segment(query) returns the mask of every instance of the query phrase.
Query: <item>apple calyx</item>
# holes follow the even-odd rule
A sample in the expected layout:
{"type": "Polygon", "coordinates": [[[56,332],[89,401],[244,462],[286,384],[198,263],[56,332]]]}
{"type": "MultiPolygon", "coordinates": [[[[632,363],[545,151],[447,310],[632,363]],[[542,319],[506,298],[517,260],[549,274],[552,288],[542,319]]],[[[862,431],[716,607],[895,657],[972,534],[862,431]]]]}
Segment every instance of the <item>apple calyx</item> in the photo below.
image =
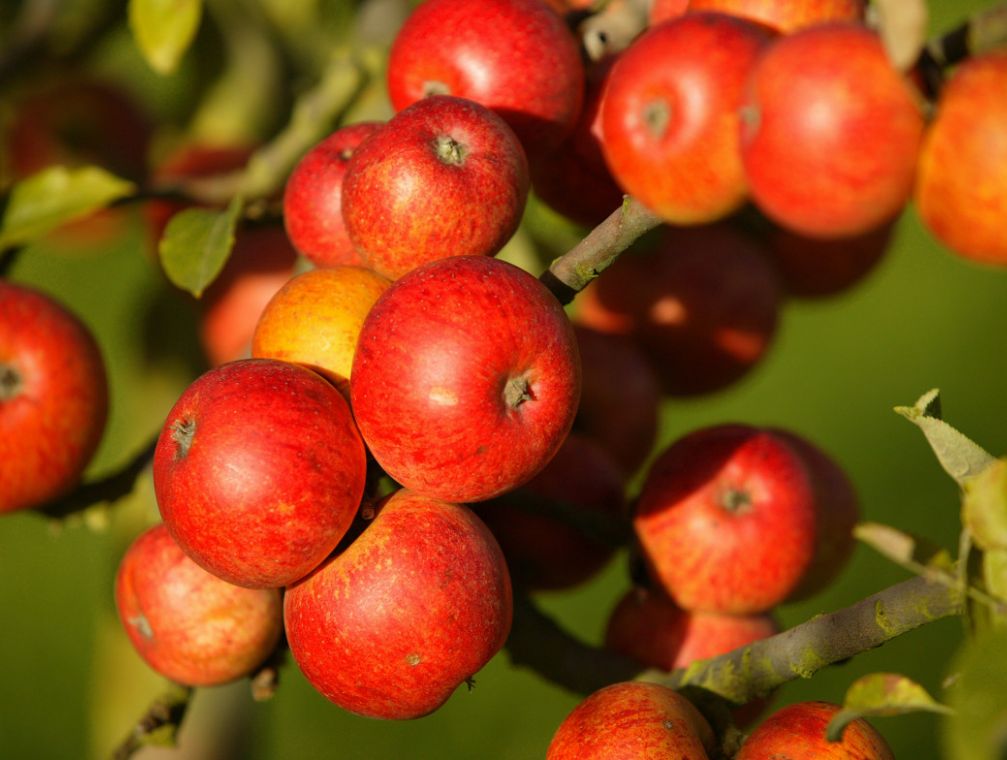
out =
{"type": "Polygon", "coordinates": [[[196,429],[196,423],[194,419],[188,418],[183,418],[176,421],[171,428],[171,439],[176,443],[177,447],[175,454],[176,461],[185,457],[190,449],[196,429]]]}
{"type": "Polygon", "coordinates": [[[441,134],[436,137],[434,141],[434,149],[438,159],[445,164],[453,166],[460,166],[464,164],[469,151],[466,145],[456,140],[449,135],[441,134]]]}
{"type": "Polygon", "coordinates": [[[503,391],[503,397],[508,410],[516,410],[523,402],[533,399],[533,395],[531,391],[531,384],[526,374],[510,377],[505,384],[503,391]]]}
{"type": "Polygon", "coordinates": [[[671,108],[668,101],[661,99],[648,102],[643,110],[643,120],[651,134],[655,139],[659,139],[664,136],[667,131],[671,118],[671,108]]]}
{"type": "Polygon", "coordinates": [[[749,511],[752,505],[752,499],[750,494],[745,490],[734,488],[727,488],[722,494],[719,502],[721,507],[731,514],[741,514],[749,511]]]}
{"type": "Polygon", "coordinates": [[[428,80],[423,83],[421,90],[423,98],[439,95],[451,95],[451,88],[445,83],[438,80],[428,80]]]}
{"type": "Polygon", "coordinates": [[[20,393],[22,386],[22,377],[15,367],[9,364],[0,363],[0,402],[7,401],[14,398],[20,393]]]}

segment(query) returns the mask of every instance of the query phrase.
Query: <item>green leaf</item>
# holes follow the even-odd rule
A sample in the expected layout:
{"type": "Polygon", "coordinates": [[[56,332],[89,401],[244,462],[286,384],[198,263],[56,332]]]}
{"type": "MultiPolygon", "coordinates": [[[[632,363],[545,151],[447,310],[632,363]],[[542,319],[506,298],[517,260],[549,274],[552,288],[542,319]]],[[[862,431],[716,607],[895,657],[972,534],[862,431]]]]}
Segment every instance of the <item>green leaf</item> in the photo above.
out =
{"type": "Polygon", "coordinates": [[[971,532],[977,544],[984,549],[1007,548],[1007,460],[999,459],[965,484],[962,502],[962,520],[971,532]]]}
{"type": "Polygon", "coordinates": [[[198,29],[202,12],[202,0],[130,0],[128,13],[131,30],[140,50],[150,66],[159,74],[170,74],[175,70],[193,40],[198,29]]]}
{"type": "Polygon", "coordinates": [[[113,201],[135,192],[134,184],[113,175],[100,167],[88,166],[73,169],[62,166],[52,166],[27,178],[14,185],[0,228],[0,249],[30,243],[62,224],[85,216],[106,206],[113,201]]]}
{"type": "Polygon", "coordinates": [[[832,742],[841,741],[843,731],[848,724],[857,719],[878,716],[891,716],[923,711],[947,714],[952,712],[950,708],[937,702],[922,686],[901,674],[889,673],[875,673],[861,677],[850,686],[845,696],[843,708],[832,719],[827,728],[827,739],[832,742]]]}
{"type": "Polygon", "coordinates": [[[948,702],[956,713],[942,724],[942,738],[947,760],[997,760],[1007,757],[1007,657],[1007,630],[991,629],[967,643],[954,659],[951,672],[952,683],[948,691],[948,702]]]}
{"type": "Polygon", "coordinates": [[[984,552],[983,559],[983,570],[985,587],[988,592],[999,599],[1007,601],[1007,549],[997,549],[984,552]]]}
{"type": "Polygon", "coordinates": [[[959,485],[964,487],[965,481],[981,472],[994,461],[993,457],[981,447],[954,428],[941,420],[939,391],[934,389],[921,396],[913,407],[900,406],[895,408],[896,412],[915,424],[921,429],[943,468],[959,485]]]}
{"type": "Polygon", "coordinates": [[[923,538],[880,523],[865,522],[854,527],[854,536],[893,562],[920,574],[935,569],[944,572],[952,572],[954,564],[949,552],[945,549],[923,538]]]}
{"type": "Polygon", "coordinates": [[[236,196],[224,212],[204,209],[185,209],[171,218],[159,245],[160,259],[165,272],[173,284],[191,293],[198,298],[221,271],[229,256],[234,243],[236,225],[244,204],[240,196],[236,196]]]}

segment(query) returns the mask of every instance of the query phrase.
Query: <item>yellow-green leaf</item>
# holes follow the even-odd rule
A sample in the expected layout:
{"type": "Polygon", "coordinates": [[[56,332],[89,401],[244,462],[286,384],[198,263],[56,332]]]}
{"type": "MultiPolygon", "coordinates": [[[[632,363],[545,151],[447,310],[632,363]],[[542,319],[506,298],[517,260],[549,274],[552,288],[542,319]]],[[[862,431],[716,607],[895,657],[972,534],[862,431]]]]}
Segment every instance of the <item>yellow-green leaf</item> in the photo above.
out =
{"type": "Polygon", "coordinates": [[[871,547],[890,560],[914,572],[922,574],[929,570],[937,570],[949,572],[953,569],[953,561],[948,551],[919,536],[880,523],[864,522],[854,527],[854,534],[857,539],[871,547]]]}
{"type": "Polygon", "coordinates": [[[827,728],[827,739],[840,742],[844,728],[855,719],[877,716],[890,716],[922,711],[950,714],[950,708],[935,701],[922,686],[901,674],[889,673],[874,673],[860,678],[851,685],[846,694],[842,710],[833,717],[827,728]]]}
{"type": "Polygon", "coordinates": [[[129,0],[129,23],[134,37],[141,52],[151,67],[160,74],[170,74],[175,70],[193,40],[198,29],[202,13],[202,0],[129,0]]]}
{"type": "Polygon", "coordinates": [[[1007,459],[999,459],[965,484],[962,505],[962,520],[971,532],[977,544],[984,549],[1007,548],[1007,459]]]}
{"type": "Polygon", "coordinates": [[[945,751],[944,756],[950,760],[988,760],[1007,756],[1007,652],[1007,629],[991,629],[971,641],[955,656],[950,673],[951,685],[948,692],[948,702],[956,713],[942,724],[942,735],[945,751]]]}
{"type": "Polygon", "coordinates": [[[926,42],[929,17],[927,3],[923,0],[874,0],[872,7],[877,20],[878,30],[890,59],[895,67],[904,71],[910,69],[917,59],[926,42]]]}
{"type": "Polygon", "coordinates": [[[159,244],[159,252],[162,265],[169,279],[177,286],[199,297],[221,271],[229,256],[234,243],[235,230],[243,205],[242,199],[237,195],[224,212],[204,209],[187,209],[172,217],[159,244]]]}
{"type": "Polygon", "coordinates": [[[136,192],[132,183],[115,176],[100,167],[88,166],[73,169],[62,166],[52,166],[25,179],[14,185],[0,228],[0,248],[30,243],[62,224],[85,216],[106,206],[113,201],[136,192]]]}

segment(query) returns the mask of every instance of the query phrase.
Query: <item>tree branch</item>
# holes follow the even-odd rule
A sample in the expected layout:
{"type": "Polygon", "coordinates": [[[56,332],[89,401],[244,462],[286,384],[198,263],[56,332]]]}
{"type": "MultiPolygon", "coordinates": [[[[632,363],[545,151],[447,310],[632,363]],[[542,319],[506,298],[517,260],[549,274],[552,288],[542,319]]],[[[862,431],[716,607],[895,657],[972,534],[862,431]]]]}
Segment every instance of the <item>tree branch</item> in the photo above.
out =
{"type": "Polygon", "coordinates": [[[189,706],[193,692],[193,688],[174,683],[169,690],[155,699],[147,710],[136,723],[128,735],[112,754],[113,760],[127,760],[146,745],[175,747],[175,738],[189,706]]]}

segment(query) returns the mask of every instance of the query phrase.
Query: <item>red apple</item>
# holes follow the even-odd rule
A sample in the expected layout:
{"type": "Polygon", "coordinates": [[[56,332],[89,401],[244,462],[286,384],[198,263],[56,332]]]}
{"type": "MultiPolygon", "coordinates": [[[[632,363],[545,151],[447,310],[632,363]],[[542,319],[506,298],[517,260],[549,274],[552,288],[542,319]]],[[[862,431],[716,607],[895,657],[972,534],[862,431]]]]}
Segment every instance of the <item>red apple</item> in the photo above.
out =
{"type": "Polygon", "coordinates": [[[363,495],[366,465],[364,448],[343,395],[318,375],[300,366],[267,359],[252,359],[226,364],[199,377],[182,395],[168,415],[155,451],[153,469],[155,494],[164,522],[184,551],[205,569],[234,584],[251,587],[278,587],[297,580],[312,570],[331,552],[348,529],[363,495]]]}
{"type": "Polygon", "coordinates": [[[547,752],[546,760],[641,760],[645,758],[673,758],[677,760],[706,760],[715,747],[715,738],[709,725],[696,708],[684,697],[669,688],[656,684],[637,682],[622,682],[605,687],[595,692],[583,701],[567,716],[554,735],[547,752]]]}
{"type": "Polygon", "coordinates": [[[393,284],[377,301],[362,326],[352,369],[350,397],[361,434],[377,461],[394,480],[416,491],[449,501],[466,502],[491,498],[527,482],[550,461],[570,430],[580,394],[580,370],[575,338],[565,312],[549,291],[534,277],[511,264],[485,257],[451,257],[420,267],[393,284]]]}
{"type": "Polygon", "coordinates": [[[388,66],[388,92],[393,105],[398,111],[430,95],[447,94],[475,101],[495,111],[512,127],[530,156],[552,149],[571,131],[582,106],[584,74],[577,43],[558,15],[540,0],[428,0],[417,7],[401,29],[391,49],[388,66]]]}
{"type": "Polygon", "coordinates": [[[1004,93],[1004,83],[1007,78],[1007,51],[998,50],[967,60],[956,69],[940,94],[936,115],[928,130],[919,160],[919,171],[915,196],[921,219],[931,232],[954,252],[969,259],[990,264],[1007,265],[1007,165],[1007,129],[1007,97],[1004,93]]]}
{"type": "Polygon", "coordinates": [[[698,224],[720,219],[740,207],[748,195],[739,153],[739,112],[748,72],[773,33],[760,24],[722,14],[707,13],[679,16],[650,29],[621,54],[609,76],[602,108],[602,128],[605,158],[618,184],[663,219],[674,224],[698,224]]]}
{"type": "Polygon", "coordinates": [[[641,347],[659,376],[663,390],[670,395],[693,395],[711,392],[733,383],[750,371],[768,351],[776,326],[782,296],[778,276],[758,244],[724,223],[710,226],[664,230],[658,244],[652,249],[627,252],[577,298],[577,321],[599,331],[629,336],[641,347]]]}
{"type": "Polygon", "coordinates": [[[286,591],[284,612],[286,632],[292,655],[309,682],[326,697],[344,709],[363,716],[390,719],[409,719],[423,716],[439,708],[459,685],[474,675],[502,647],[510,629],[512,614],[511,586],[504,558],[490,532],[469,509],[401,489],[384,502],[370,526],[343,552],[330,559],[315,572],[286,591]]]}
{"type": "Polygon", "coordinates": [[[826,729],[829,722],[841,708],[837,705],[821,702],[803,702],[790,705],[775,712],[748,737],[737,754],[734,760],[765,760],[769,758],[785,758],[789,760],[894,760],[894,755],[882,736],[865,719],[858,719],[846,726],[841,742],[827,742],[826,729]]]}
{"type": "Polygon", "coordinates": [[[907,82],[889,61],[878,35],[857,23],[835,23],[811,27],[777,39],[762,55],[751,72],[741,128],[741,156],[755,203],[773,220],[802,234],[825,238],[851,236],[867,232],[897,215],[910,197],[923,129],[923,117],[907,82]]]}
{"type": "Polygon", "coordinates": [[[590,438],[617,461],[627,475],[633,475],[650,453],[656,437],[660,406],[660,386],[655,372],[641,350],[627,337],[598,331],[583,325],[574,325],[582,367],[582,388],[581,399],[573,429],[590,438]]]}
{"type": "Polygon", "coordinates": [[[278,643],[282,630],[282,605],[279,590],[243,588],[219,579],[196,564],[185,554],[162,524],[149,529],[134,541],[122,559],[116,576],[115,599],[120,619],[133,646],[150,667],[171,680],[193,686],[219,685],[248,675],[269,656],[278,643]]]}
{"type": "Polygon", "coordinates": [[[290,175],[285,186],[283,205],[285,227],[290,240],[300,253],[320,267],[339,265],[363,265],[363,261],[355,249],[346,231],[341,209],[342,183],[350,159],[358,146],[383,125],[377,122],[363,122],[340,128],[316,145],[303,156],[290,175]]]}
{"type": "Polygon", "coordinates": [[[563,519],[535,510],[536,502],[543,501],[560,509],[589,515],[595,513],[607,518],[624,517],[625,505],[622,470],[604,449],[588,438],[571,434],[543,470],[520,490],[478,507],[478,513],[499,541],[515,584],[529,589],[542,590],[567,589],[585,582],[601,570],[613,556],[614,546],[595,540],[563,519]]]}
{"type": "Polygon", "coordinates": [[[700,429],[672,443],[652,465],[642,488],[634,520],[635,530],[651,573],[678,605],[690,610],[731,614],[752,614],[766,611],[785,600],[798,586],[812,562],[816,545],[816,516],[814,482],[806,462],[786,438],[774,432],[743,425],[721,425],[700,429]]]}
{"type": "Polygon", "coordinates": [[[427,98],[402,111],[357,149],[349,164],[343,181],[342,208],[347,232],[368,266],[393,280],[421,264],[455,255],[495,255],[519,226],[528,190],[528,169],[523,150],[509,127],[490,110],[461,98],[438,96],[427,98]]]}
{"type": "Polygon", "coordinates": [[[106,374],[101,353],[89,328],[60,303],[28,287],[0,280],[0,513],[39,506],[63,495],[75,486],[99,445],[106,423],[108,398],[106,374]]]}
{"type": "Polygon", "coordinates": [[[685,13],[690,5],[690,0],[651,0],[648,16],[648,22],[650,26],[654,26],[662,22],[679,16],[685,13]]]}
{"type": "Polygon", "coordinates": [[[843,21],[860,22],[864,19],[866,3],[862,0],[804,0],[797,2],[790,0],[689,0],[689,11],[716,11],[744,17],[767,25],[785,33],[790,33],[805,27],[831,22],[843,21]]]}

